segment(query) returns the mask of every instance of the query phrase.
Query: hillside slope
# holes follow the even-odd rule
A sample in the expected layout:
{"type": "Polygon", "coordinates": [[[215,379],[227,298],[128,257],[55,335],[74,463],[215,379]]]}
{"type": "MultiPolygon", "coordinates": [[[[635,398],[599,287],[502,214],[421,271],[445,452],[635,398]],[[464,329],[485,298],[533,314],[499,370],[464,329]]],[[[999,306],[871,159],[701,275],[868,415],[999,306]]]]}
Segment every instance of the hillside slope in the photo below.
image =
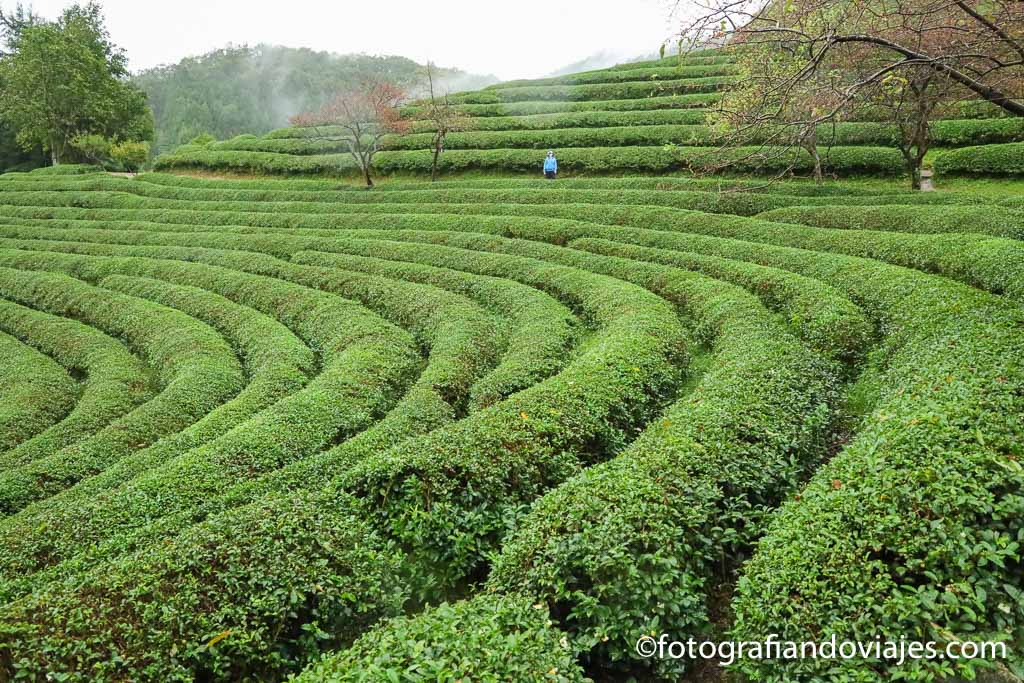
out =
{"type": "MultiPolygon", "coordinates": [[[[796,149],[781,153],[756,147],[723,148],[724,139],[706,124],[707,111],[735,81],[737,68],[729,51],[711,50],[685,56],[625,64],[610,68],[542,79],[507,82],[453,95],[451,99],[468,118],[465,131],[449,134],[441,161],[442,172],[478,171],[538,174],[545,149],[557,149],[560,170],[567,175],[662,173],[705,170],[731,160],[731,173],[776,172],[792,168],[798,173],[812,167],[807,153],[796,149]]],[[[330,129],[283,128],[262,136],[245,135],[206,145],[187,145],[157,159],[157,169],[199,169],[247,173],[345,175],[355,169],[343,139],[332,137],[330,129]]],[[[826,171],[841,175],[858,174],[891,175],[903,173],[904,164],[895,144],[898,132],[894,127],[869,121],[858,121],[823,127],[820,133],[826,171]]],[[[957,107],[955,118],[935,123],[932,144],[938,150],[973,145],[1016,143],[1024,139],[1024,120],[1004,118],[986,103],[969,102],[957,107]]],[[[374,164],[380,175],[417,175],[430,172],[430,123],[418,121],[411,134],[386,138],[374,164]]],[[[403,109],[403,116],[414,118],[420,109],[414,104],[403,109]]]]}

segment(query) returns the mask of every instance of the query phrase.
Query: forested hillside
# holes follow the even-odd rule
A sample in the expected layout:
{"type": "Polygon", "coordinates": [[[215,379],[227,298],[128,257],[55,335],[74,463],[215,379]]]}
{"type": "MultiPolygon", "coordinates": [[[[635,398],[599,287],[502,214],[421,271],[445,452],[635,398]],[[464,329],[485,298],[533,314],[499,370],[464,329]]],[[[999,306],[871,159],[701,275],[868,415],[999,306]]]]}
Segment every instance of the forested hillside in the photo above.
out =
{"type": "MultiPolygon", "coordinates": [[[[365,78],[384,78],[414,91],[423,78],[424,65],[400,56],[341,55],[307,49],[266,45],[229,47],[195,57],[189,57],[176,64],[149,69],[135,76],[133,80],[147,95],[155,116],[157,133],[155,150],[166,151],[205,133],[223,140],[242,134],[260,134],[285,125],[291,115],[320,106],[335,93],[365,78]]],[[[469,74],[460,70],[440,68],[437,76],[449,87],[460,89],[478,88],[497,81],[495,77],[469,74]]]]}

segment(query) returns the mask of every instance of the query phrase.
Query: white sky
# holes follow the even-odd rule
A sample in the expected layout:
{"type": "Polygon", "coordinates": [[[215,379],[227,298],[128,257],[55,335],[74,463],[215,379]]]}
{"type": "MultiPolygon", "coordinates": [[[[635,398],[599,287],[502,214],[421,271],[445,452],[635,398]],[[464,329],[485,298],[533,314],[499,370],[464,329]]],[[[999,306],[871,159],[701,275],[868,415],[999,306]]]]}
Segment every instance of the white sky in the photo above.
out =
{"type": "MultiPolygon", "coordinates": [[[[503,79],[541,76],[559,67],[605,50],[627,57],[655,52],[671,31],[666,0],[504,0],[497,2],[482,0],[296,0],[269,2],[237,0],[100,0],[114,42],[127,51],[132,71],[177,61],[186,56],[200,54],[231,43],[236,45],[266,43],[343,53],[394,54],[478,73],[492,73],[503,79]]],[[[53,19],[70,0],[28,0],[36,13],[53,19]]],[[[0,0],[0,5],[11,8],[15,0],[0,0]]]]}

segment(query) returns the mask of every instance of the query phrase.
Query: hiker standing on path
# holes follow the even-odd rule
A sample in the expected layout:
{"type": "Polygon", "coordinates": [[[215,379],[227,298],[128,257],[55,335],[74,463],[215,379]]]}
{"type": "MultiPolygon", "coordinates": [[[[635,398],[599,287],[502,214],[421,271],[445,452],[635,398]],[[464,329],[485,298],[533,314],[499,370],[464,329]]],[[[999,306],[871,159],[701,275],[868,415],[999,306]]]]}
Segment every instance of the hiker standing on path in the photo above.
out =
{"type": "Polygon", "coordinates": [[[555,179],[557,175],[557,160],[552,150],[549,150],[544,161],[543,168],[544,177],[548,179],[555,179]]]}

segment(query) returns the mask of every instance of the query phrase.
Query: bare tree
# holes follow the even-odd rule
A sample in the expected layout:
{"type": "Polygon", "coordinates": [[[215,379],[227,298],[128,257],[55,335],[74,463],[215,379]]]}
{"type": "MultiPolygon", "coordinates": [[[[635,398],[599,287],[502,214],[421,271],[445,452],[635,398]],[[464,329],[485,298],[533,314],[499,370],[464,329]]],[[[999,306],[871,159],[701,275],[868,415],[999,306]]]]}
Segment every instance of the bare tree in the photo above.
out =
{"type": "Polygon", "coordinates": [[[820,164],[818,132],[825,127],[868,111],[897,128],[897,143],[910,171],[914,188],[920,188],[921,163],[930,145],[930,121],[939,108],[957,100],[980,97],[1010,112],[1024,116],[1024,1],[956,2],[949,0],[846,0],[837,3],[832,0],[691,0],[676,7],[690,14],[681,31],[683,44],[691,47],[727,43],[737,48],[744,71],[734,94],[727,94],[718,112],[731,126],[736,140],[755,138],[776,153],[802,146],[820,164]]]}
{"type": "MultiPolygon", "coordinates": [[[[740,52],[738,65],[740,72],[739,82],[710,110],[709,119],[726,146],[753,147],[752,154],[762,158],[785,155],[794,160],[781,173],[789,173],[797,163],[797,156],[792,154],[793,148],[804,150],[812,160],[815,180],[820,183],[823,179],[823,161],[819,143],[819,129],[825,122],[838,120],[844,109],[836,96],[825,73],[815,73],[809,78],[784,89],[778,87],[778,82],[788,80],[791,70],[798,67],[795,60],[783,53],[764,50],[740,52]]],[[[735,154],[725,154],[722,169],[736,160],[735,154]]],[[[831,145],[830,137],[826,144],[831,145]]]]}
{"type": "Polygon", "coordinates": [[[859,88],[874,86],[891,73],[921,66],[943,76],[965,90],[1017,116],[1024,116],[1021,85],[1024,80],[1024,3],[1019,0],[892,0],[886,3],[875,0],[785,0],[688,0],[677,4],[677,12],[687,15],[681,33],[688,46],[727,42],[768,45],[784,50],[800,60],[800,68],[793,70],[788,82],[796,83],[843,58],[845,48],[855,47],[868,58],[862,63],[846,61],[847,66],[871,67],[862,69],[859,78],[845,84],[845,94],[852,96],[859,88]]]}
{"type": "Polygon", "coordinates": [[[297,115],[289,119],[293,126],[312,128],[314,134],[310,137],[314,139],[342,139],[361,172],[368,188],[373,188],[372,171],[373,156],[380,150],[383,138],[389,134],[403,134],[409,130],[409,122],[400,117],[399,107],[406,97],[405,92],[395,84],[384,81],[366,81],[358,86],[337,95],[318,110],[297,115]]]}
{"type": "Polygon", "coordinates": [[[930,148],[931,134],[931,121],[944,102],[944,94],[949,85],[947,76],[940,72],[921,66],[898,73],[891,73],[874,87],[865,91],[865,98],[870,105],[885,113],[885,120],[897,127],[896,143],[906,163],[913,189],[921,190],[921,171],[924,158],[930,148]]]}
{"type": "Polygon", "coordinates": [[[429,122],[432,134],[432,148],[433,152],[431,170],[431,182],[436,181],[438,174],[440,157],[445,148],[446,137],[449,133],[464,130],[468,125],[469,121],[449,100],[447,89],[441,94],[434,78],[436,69],[432,62],[427,62],[426,73],[428,89],[428,98],[425,102],[426,106],[418,112],[415,118],[420,121],[429,122]]]}

